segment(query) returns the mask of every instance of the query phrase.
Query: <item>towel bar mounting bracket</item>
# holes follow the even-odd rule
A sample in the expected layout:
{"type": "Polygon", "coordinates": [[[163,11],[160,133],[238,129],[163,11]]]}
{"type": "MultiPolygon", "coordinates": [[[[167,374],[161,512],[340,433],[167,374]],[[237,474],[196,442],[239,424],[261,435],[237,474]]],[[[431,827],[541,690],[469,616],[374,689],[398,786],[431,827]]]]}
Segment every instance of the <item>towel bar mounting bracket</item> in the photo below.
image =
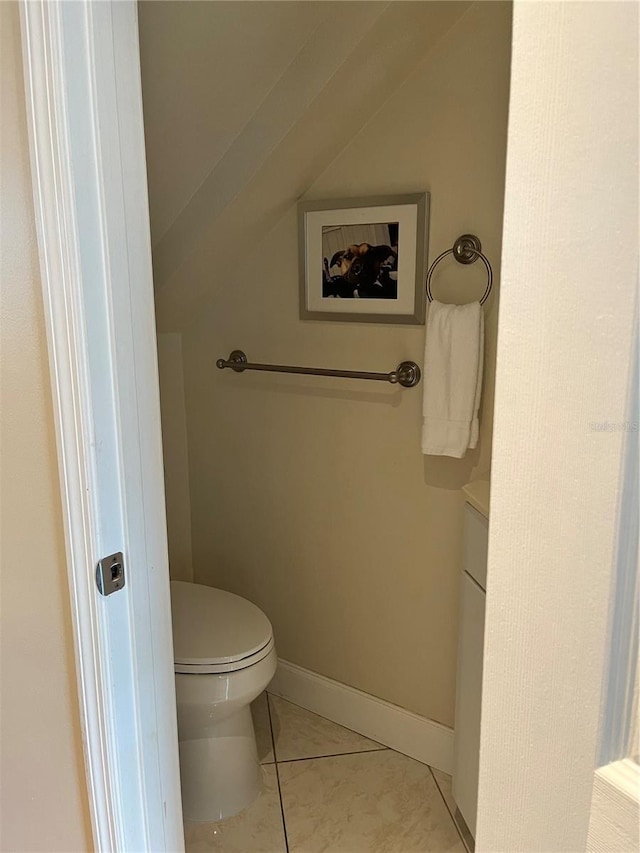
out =
{"type": "Polygon", "coordinates": [[[229,356],[228,361],[233,363],[230,367],[236,372],[241,373],[245,369],[240,365],[246,364],[248,360],[246,355],[243,351],[239,350],[233,350],[229,356]]]}
{"type": "Polygon", "coordinates": [[[459,237],[455,242],[453,246],[453,255],[455,260],[462,264],[471,264],[476,260],[481,250],[481,243],[478,237],[472,234],[466,234],[459,237]]]}

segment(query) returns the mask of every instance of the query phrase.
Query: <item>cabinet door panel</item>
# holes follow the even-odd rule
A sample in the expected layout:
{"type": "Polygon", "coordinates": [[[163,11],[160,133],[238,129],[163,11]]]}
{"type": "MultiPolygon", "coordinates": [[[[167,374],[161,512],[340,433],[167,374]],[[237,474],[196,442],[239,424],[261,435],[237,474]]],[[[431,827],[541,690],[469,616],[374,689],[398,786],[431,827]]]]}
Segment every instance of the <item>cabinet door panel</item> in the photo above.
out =
{"type": "Polygon", "coordinates": [[[485,593],[467,573],[463,572],[462,577],[455,724],[453,795],[457,805],[470,831],[475,838],[478,782],[483,650],[485,611],[485,593]]]}
{"type": "Polygon", "coordinates": [[[487,579],[488,524],[487,519],[467,503],[465,507],[463,543],[463,567],[479,584],[486,591],[487,579]]]}

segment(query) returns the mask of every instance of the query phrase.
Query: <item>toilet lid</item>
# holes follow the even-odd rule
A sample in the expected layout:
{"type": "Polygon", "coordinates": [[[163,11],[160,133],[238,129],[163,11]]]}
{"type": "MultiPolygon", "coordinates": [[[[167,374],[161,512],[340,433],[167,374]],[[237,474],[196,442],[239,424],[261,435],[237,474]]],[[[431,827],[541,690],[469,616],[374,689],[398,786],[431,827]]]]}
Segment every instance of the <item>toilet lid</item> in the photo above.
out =
{"type": "Polygon", "coordinates": [[[237,595],[207,586],[185,582],[172,581],[170,585],[175,663],[196,665],[225,664],[241,661],[264,648],[272,638],[272,627],[268,619],[260,609],[250,602],[237,595]]]}

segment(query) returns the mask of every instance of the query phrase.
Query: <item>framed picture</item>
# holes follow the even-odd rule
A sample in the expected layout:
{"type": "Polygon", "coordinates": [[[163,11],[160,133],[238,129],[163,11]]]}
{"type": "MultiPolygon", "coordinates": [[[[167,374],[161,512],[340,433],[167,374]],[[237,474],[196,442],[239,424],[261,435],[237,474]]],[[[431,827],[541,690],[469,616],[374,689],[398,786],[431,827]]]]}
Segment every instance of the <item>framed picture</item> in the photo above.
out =
{"type": "Polygon", "coordinates": [[[300,202],[298,207],[301,298],[300,318],[314,320],[351,321],[403,324],[423,324],[425,316],[425,282],[429,197],[428,193],[360,199],[300,202]]]}

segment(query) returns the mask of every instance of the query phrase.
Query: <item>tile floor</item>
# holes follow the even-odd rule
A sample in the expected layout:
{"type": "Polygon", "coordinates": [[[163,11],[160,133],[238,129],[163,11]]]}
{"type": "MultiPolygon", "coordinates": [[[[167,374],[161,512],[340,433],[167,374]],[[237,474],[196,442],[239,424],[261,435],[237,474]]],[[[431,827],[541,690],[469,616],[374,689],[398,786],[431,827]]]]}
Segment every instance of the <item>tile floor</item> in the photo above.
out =
{"type": "Polygon", "coordinates": [[[464,853],[465,849],[451,816],[455,808],[451,795],[451,778],[444,774],[279,698],[263,693],[252,706],[259,755],[264,775],[264,789],[258,800],[240,814],[222,822],[202,824],[185,823],[186,850],[190,853],[198,851],[221,851],[225,853],[387,853],[464,853]]]}

